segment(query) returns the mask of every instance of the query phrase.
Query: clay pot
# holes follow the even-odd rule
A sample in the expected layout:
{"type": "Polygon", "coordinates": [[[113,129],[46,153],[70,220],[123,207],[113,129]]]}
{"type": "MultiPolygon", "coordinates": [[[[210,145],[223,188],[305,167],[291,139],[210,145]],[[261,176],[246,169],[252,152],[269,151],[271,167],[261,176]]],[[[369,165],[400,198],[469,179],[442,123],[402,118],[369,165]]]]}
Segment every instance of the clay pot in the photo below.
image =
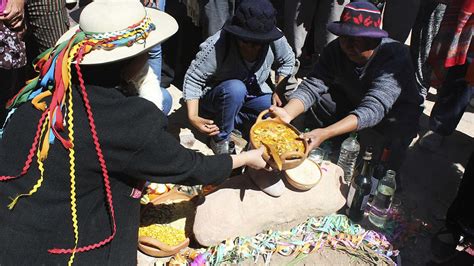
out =
{"type": "MultiPolygon", "coordinates": [[[[189,245],[190,239],[186,238],[183,242],[175,246],[170,246],[154,238],[145,236],[139,236],[138,241],[138,248],[144,253],[150,256],[159,257],[166,257],[174,255],[180,251],[181,249],[185,248],[189,245]]],[[[191,200],[193,196],[187,194],[179,191],[175,188],[157,197],[150,201],[149,205],[144,208],[142,212],[145,212],[149,206],[158,205],[165,203],[170,201],[174,203],[191,200]]]]}
{"type": "Polygon", "coordinates": [[[151,256],[158,257],[166,257],[174,255],[180,251],[181,249],[185,248],[189,245],[190,239],[186,237],[186,240],[179,244],[175,246],[170,246],[154,238],[145,236],[140,236],[138,239],[138,248],[144,253],[151,256]]]}
{"type": "MultiPolygon", "coordinates": [[[[301,164],[307,157],[309,151],[308,146],[308,142],[303,139],[298,139],[298,141],[302,141],[304,145],[304,152],[298,151],[290,151],[279,155],[281,163],[281,169],[280,168],[272,157],[267,146],[264,152],[263,155],[264,160],[274,169],[285,170],[294,168],[301,164]]],[[[256,141],[255,136],[254,130],[262,126],[263,125],[271,123],[272,124],[282,124],[289,128],[295,132],[298,137],[301,134],[295,127],[290,124],[283,121],[278,117],[274,117],[265,119],[262,118],[270,111],[266,110],[260,113],[255,123],[252,127],[250,131],[250,141],[253,148],[258,148],[263,145],[260,141],[256,141]]]]}

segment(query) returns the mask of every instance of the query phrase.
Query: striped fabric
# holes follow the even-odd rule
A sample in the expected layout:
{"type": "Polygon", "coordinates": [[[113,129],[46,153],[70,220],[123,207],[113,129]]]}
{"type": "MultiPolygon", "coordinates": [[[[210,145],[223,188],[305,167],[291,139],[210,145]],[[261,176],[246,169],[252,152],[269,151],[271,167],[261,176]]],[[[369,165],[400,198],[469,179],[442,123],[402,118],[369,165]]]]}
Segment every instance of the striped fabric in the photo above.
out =
{"type": "Polygon", "coordinates": [[[55,45],[56,41],[69,29],[69,25],[68,16],[65,5],[65,0],[29,0],[26,4],[26,8],[25,12],[27,16],[28,26],[28,31],[32,34],[32,38],[35,46],[33,50],[35,57],[47,49],[55,45]]]}
{"type": "Polygon", "coordinates": [[[474,49],[474,45],[472,45],[472,41],[474,29],[474,16],[472,16],[474,9],[474,1],[470,0],[454,0],[449,3],[438,33],[432,45],[430,55],[428,60],[433,67],[434,74],[434,78],[432,81],[434,87],[439,87],[442,83],[445,77],[446,69],[453,66],[465,64],[468,57],[473,57],[474,49]]]}

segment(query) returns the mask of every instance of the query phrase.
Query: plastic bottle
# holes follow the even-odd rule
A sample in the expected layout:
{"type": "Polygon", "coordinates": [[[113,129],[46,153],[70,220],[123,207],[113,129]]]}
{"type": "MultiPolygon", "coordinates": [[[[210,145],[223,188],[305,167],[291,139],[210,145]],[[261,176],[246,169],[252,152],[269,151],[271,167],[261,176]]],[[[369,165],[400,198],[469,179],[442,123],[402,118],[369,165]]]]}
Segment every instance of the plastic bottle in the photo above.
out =
{"type": "Polygon", "coordinates": [[[344,140],[341,146],[339,158],[337,164],[339,166],[343,169],[344,173],[344,179],[348,184],[351,180],[353,175],[354,169],[358,155],[360,150],[360,146],[357,140],[357,133],[351,133],[350,137],[344,140]]]}
{"type": "Polygon", "coordinates": [[[376,193],[371,203],[371,208],[369,214],[369,221],[373,224],[378,227],[383,227],[387,219],[387,216],[390,210],[396,188],[395,171],[391,170],[388,170],[383,178],[379,182],[376,193]]]}

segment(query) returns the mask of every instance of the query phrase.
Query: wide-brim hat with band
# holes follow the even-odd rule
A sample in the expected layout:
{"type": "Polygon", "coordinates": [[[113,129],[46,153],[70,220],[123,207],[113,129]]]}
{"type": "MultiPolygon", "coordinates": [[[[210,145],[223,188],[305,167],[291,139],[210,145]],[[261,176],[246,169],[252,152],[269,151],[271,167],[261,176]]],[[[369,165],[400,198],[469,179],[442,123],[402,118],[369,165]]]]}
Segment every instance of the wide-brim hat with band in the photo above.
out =
{"type": "Polygon", "coordinates": [[[112,49],[96,49],[85,55],[81,62],[83,65],[108,63],[132,57],[143,52],[164,41],[174,34],[178,29],[178,25],[175,19],[171,16],[163,12],[156,9],[146,8],[137,0],[96,0],[83,8],[80,15],[79,24],[73,27],[60,37],[57,44],[61,43],[69,39],[79,30],[89,34],[100,36],[111,36],[115,33],[119,33],[127,30],[132,26],[142,21],[147,16],[155,26],[154,30],[149,32],[149,34],[144,42],[137,42],[130,46],[119,46],[112,49]]]}
{"type": "Polygon", "coordinates": [[[68,163],[61,166],[69,169],[72,228],[75,243],[65,247],[52,247],[47,251],[52,254],[70,254],[69,264],[73,263],[75,253],[85,252],[102,247],[112,242],[118,230],[115,215],[112,190],[106,162],[100,143],[92,110],[87,91],[92,88],[87,88],[81,70],[81,65],[102,64],[133,57],[164,41],[177,31],[178,25],[172,17],[162,12],[146,8],[137,0],[97,0],[85,7],[80,17],[80,23],[62,36],[57,45],[47,50],[37,57],[33,63],[38,76],[30,81],[8,102],[7,106],[12,112],[22,104],[32,104],[41,114],[28,156],[20,173],[14,176],[0,176],[0,182],[22,177],[28,173],[33,160],[36,159],[40,176],[33,190],[16,196],[8,206],[12,210],[18,201],[26,199],[41,189],[43,176],[48,174],[43,165],[47,162],[50,145],[62,145],[69,153],[68,163]],[[87,240],[79,242],[80,233],[78,225],[81,217],[77,210],[78,199],[76,192],[76,160],[75,143],[83,141],[81,134],[76,136],[74,114],[78,110],[73,101],[73,97],[81,97],[83,105],[79,108],[85,108],[90,132],[97,155],[98,164],[102,173],[106,202],[111,222],[111,234],[98,242],[90,244],[87,240]],[[77,86],[73,86],[73,78],[78,80],[77,86]],[[80,93],[73,96],[73,90],[79,90],[80,93]],[[78,74],[74,77],[73,71],[78,74]]]}
{"type": "Polygon", "coordinates": [[[268,0],[243,0],[240,4],[235,12],[234,16],[223,25],[223,30],[232,34],[238,38],[247,41],[262,43],[267,43],[283,37],[283,33],[276,27],[276,11],[272,5],[268,0]]]}
{"type": "Polygon", "coordinates": [[[329,23],[327,27],[328,31],[336,35],[341,36],[365,37],[374,38],[383,38],[388,37],[388,33],[380,28],[381,22],[381,13],[372,3],[366,2],[351,2],[345,6],[339,21],[329,23]]]}

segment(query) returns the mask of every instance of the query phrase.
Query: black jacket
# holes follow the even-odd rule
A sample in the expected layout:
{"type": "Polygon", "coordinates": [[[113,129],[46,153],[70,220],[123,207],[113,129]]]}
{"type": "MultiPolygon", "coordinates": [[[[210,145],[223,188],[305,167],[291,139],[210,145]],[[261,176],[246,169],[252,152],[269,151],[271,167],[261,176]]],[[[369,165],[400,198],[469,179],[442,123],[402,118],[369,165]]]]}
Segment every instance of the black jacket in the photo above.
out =
{"type": "MultiPolygon", "coordinates": [[[[139,220],[139,200],[130,196],[139,179],[160,183],[195,184],[220,183],[231,174],[232,163],[230,155],[206,156],[182,147],[176,139],[166,132],[167,118],[150,101],[137,97],[126,97],[115,89],[92,86],[88,86],[87,89],[100,142],[110,177],[117,225],[117,234],[112,242],[101,248],[84,253],[76,254],[75,265],[136,265],[136,251],[139,220]]],[[[70,255],[51,255],[46,251],[51,248],[73,248],[74,242],[70,202],[70,176],[68,151],[62,147],[60,141],[51,146],[45,165],[44,181],[38,191],[30,197],[21,198],[12,212],[7,209],[10,199],[19,194],[28,193],[40,177],[35,157],[30,169],[26,175],[17,179],[0,183],[0,265],[65,265],[70,255]]],[[[78,91],[74,87],[74,128],[76,167],[76,186],[79,229],[79,246],[85,246],[102,240],[111,234],[111,224],[106,205],[105,193],[102,175],[92,139],[84,105],[78,91]]],[[[0,175],[17,175],[22,169],[33,140],[41,113],[30,104],[26,102],[15,112],[5,130],[3,138],[0,143],[0,175]]]]}

